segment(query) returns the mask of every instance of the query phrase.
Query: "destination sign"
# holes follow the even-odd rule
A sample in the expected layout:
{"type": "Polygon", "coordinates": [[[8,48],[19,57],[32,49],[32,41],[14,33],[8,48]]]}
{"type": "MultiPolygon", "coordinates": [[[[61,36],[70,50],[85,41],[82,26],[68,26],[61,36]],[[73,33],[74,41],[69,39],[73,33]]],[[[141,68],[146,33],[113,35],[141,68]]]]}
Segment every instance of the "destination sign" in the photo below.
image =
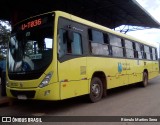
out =
{"type": "Polygon", "coordinates": [[[50,14],[39,15],[41,16],[36,16],[32,18],[27,19],[22,22],[18,23],[13,27],[12,32],[13,33],[21,32],[22,31],[26,31],[37,28],[41,28],[43,26],[50,26],[48,25],[52,26],[54,21],[54,14],[52,13],[48,13],[50,14]]]}
{"type": "Polygon", "coordinates": [[[28,22],[21,25],[21,30],[25,30],[31,28],[38,26],[42,24],[42,19],[40,18],[38,19],[36,19],[28,22]]]}

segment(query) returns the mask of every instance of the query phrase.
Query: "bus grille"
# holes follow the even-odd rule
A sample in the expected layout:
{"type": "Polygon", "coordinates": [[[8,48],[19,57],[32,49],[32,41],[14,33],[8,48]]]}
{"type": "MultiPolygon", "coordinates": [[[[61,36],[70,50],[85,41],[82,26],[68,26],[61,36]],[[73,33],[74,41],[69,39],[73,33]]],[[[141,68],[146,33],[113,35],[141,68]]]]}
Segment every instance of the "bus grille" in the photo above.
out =
{"type": "Polygon", "coordinates": [[[26,98],[34,98],[35,94],[35,91],[20,91],[10,90],[11,94],[15,97],[17,97],[19,95],[24,95],[28,97],[26,98]]]}

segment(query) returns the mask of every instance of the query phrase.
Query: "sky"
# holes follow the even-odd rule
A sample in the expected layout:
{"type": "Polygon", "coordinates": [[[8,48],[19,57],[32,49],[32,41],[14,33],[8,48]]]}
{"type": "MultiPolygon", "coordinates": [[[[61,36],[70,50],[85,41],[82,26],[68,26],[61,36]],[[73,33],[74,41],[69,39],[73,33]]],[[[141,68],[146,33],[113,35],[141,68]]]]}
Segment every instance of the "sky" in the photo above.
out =
{"type": "MultiPolygon", "coordinates": [[[[160,29],[147,29],[145,30],[133,31],[126,33],[137,38],[143,40],[147,42],[153,42],[157,47],[159,51],[160,39],[160,29]]],[[[160,0],[136,0],[146,11],[150,13],[150,15],[154,18],[160,23],[160,0]]]]}

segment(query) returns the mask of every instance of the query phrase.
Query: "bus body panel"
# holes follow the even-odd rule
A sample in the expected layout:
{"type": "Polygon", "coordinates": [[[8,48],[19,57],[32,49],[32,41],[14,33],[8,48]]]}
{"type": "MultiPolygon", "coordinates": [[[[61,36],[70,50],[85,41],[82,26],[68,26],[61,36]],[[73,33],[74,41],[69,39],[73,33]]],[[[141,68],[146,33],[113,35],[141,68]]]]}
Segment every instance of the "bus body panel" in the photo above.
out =
{"type": "Polygon", "coordinates": [[[60,63],[59,61],[58,66],[58,71],[60,83],[61,84],[60,87],[61,99],[69,98],[72,97],[87,94],[89,92],[88,85],[87,74],[86,57],[81,57],[79,58],[71,59],[67,61],[60,63]]]}
{"type": "Polygon", "coordinates": [[[113,88],[116,87],[126,85],[124,84],[128,83],[128,79],[126,73],[126,71],[121,68],[123,68],[123,64],[125,64],[125,59],[116,59],[108,57],[109,58],[101,57],[88,57],[87,59],[87,63],[89,78],[90,80],[95,72],[100,72],[98,71],[104,72],[107,79],[107,89],[113,88]]]}
{"type": "Polygon", "coordinates": [[[89,93],[89,91],[88,80],[82,80],[78,81],[73,81],[65,82],[61,82],[61,84],[60,89],[61,93],[60,97],[61,95],[61,100],[65,99],[79,96],[84,95],[89,93]]]}
{"type": "Polygon", "coordinates": [[[11,88],[7,87],[7,96],[10,97],[14,98],[17,97],[16,98],[24,100],[29,99],[44,100],[60,100],[60,90],[59,92],[60,87],[59,84],[60,86],[59,81],[58,83],[54,83],[50,84],[47,86],[43,88],[31,88],[29,89],[25,88],[27,89],[15,88],[11,88]],[[32,96],[32,91],[33,92],[34,92],[32,97],[31,94],[32,96]],[[13,96],[14,94],[15,96],[13,96]]]}
{"type": "Polygon", "coordinates": [[[152,64],[152,72],[150,78],[151,79],[158,76],[159,74],[159,62],[157,61],[153,61],[152,64]]]}
{"type": "Polygon", "coordinates": [[[128,83],[125,85],[129,84],[134,83],[141,81],[142,81],[143,69],[143,67],[141,61],[137,60],[127,59],[126,63],[127,61],[126,65],[126,69],[128,77],[128,83]]]}

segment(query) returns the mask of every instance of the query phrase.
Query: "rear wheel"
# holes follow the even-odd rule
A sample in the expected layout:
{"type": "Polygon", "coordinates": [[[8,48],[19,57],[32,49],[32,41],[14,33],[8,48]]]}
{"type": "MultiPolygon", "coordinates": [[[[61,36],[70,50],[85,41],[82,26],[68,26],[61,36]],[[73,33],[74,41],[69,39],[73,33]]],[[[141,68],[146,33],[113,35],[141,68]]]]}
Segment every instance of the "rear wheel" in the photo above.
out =
{"type": "Polygon", "coordinates": [[[91,102],[96,102],[100,100],[101,100],[103,93],[103,86],[102,81],[97,77],[93,77],[95,78],[92,78],[90,85],[90,91],[89,98],[91,102]]]}
{"type": "Polygon", "coordinates": [[[142,86],[145,87],[148,85],[148,76],[147,72],[144,72],[143,75],[143,81],[141,83],[142,86]]]}

